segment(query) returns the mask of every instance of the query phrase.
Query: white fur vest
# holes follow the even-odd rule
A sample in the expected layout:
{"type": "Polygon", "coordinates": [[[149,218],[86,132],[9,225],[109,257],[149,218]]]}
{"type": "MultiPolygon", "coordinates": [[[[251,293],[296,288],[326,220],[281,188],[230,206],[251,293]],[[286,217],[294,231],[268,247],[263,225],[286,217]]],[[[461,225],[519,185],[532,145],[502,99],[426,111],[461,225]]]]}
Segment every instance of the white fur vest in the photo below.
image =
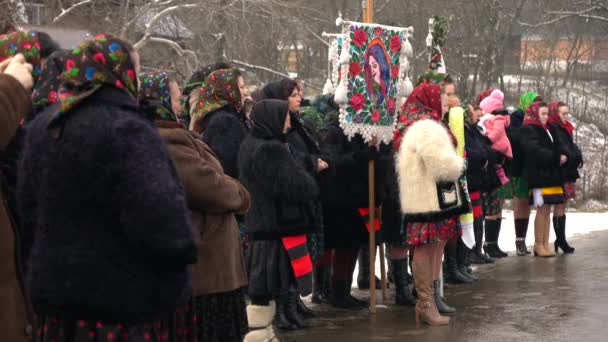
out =
{"type": "Polygon", "coordinates": [[[407,221],[414,222],[433,222],[448,218],[466,212],[467,208],[462,187],[458,185],[458,180],[465,170],[465,160],[457,154],[447,129],[439,123],[432,120],[426,119],[412,124],[405,132],[397,157],[397,170],[399,177],[399,186],[401,207],[407,221]]]}

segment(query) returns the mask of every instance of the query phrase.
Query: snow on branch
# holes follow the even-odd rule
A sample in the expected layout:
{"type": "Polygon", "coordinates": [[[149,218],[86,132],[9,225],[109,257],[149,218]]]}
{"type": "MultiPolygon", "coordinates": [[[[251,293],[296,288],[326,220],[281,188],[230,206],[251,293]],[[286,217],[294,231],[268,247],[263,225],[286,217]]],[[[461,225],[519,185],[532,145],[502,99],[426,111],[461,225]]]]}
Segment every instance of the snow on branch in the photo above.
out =
{"type": "MultiPolygon", "coordinates": [[[[238,60],[232,59],[230,59],[231,62],[238,65],[243,66],[244,68],[256,70],[260,70],[268,72],[272,74],[286,78],[290,78],[292,77],[279,71],[274,70],[267,67],[246,63],[238,60]]],[[[307,82],[306,85],[311,88],[321,91],[322,91],[322,88],[313,84],[307,82]]]]}
{"type": "Polygon", "coordinates": [[[74,10],[80,7],[88,4],[94,2],[94,0],[84,0],[74,4],[68,8],[67,9],[61,8],[61,13],[56,17],[53,20],[55,23],[59,21],[68,14],[74,10]]]}
{"type": "Polygon", "coordinates": [[[146,29],[145,30],[144,35],[137,43],[133,44],[136,49],[139,49],[144,46],[151,37],[151,28],[160,20],[164,17],[173,12],[180,9],[192,8],[196,8],[199,4],[185,4],[181,5],[177,5],[166,8],[158,13],[145,25],[146,29]]]}
{"type": "Polygon", "coordinates": [[[588,13],[598,10],[605,9],[606,7],[602,5],[597,5],[580,11],[547,11],[548,14],[556,15],[558,16],[547,21],[542,22],[534,24],[527,23],[519,21],[516,22],[522,26],[534,28],[553,24],[561,20],[572,17],[577,17],[591,19],[608,22],[608,17],[604,16],[594,15],[588,13]]]}
{"type": "Polygon", "coordinates": [[[158,43],[165,44],[171,47],[180,57],[184,57],[185,62],[189,72],[190,72],[199,65],[198,60],[196,53],[190,50],[182,48],[178,43],[168,39],[157,37],[149,37],[146,42],[153,42],[158,43]],[[186,56],[190,56],[194,61],[195,64],[194,67],[190,64],[186,56]]]}

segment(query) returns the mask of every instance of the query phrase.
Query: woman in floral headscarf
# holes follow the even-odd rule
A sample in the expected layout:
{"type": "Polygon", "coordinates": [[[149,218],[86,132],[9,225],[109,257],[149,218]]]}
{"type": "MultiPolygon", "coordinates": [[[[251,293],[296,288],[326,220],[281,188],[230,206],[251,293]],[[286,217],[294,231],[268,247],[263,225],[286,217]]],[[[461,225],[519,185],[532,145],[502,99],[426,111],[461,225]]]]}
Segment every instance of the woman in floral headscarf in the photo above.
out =
{"type": "Polygon", "coordinates": [[[171,108],[171,103],[169,87],[170,79],[166,73],[143,74],[141,90],[142,108],[154,116],[156,125],[175,164],[177,172],[184,187],[194,229],[199,237],[197,241],[198,248],[198,260],[193,269],[193,296],[186,312],[185,319],[193,325],[190,334],[190,340],[209,341],[242,341],[248,327],[243,290],[247,283],[237,221],[234,214],[242,214],[248,209],[250,202],[249,192],[236,180],[225,175],[218,159],[208,146],[202,142],[196,133],[187,130],[177,119],[171,108]]]}
{"type": "Polygon", "coordinates": [[[217,155],[226,173],[232,177],[238,178],[237,156],[240,145],[245,138],[247,133],[246,117],[242,112],[244,100],[248,95],[243,77],[237,69],[221,69],[211,73],[203,85],[193,91],[190,96],[190,129],[202,135],[202,139],[217,155]]]}
{"type": "Polygon", "coordinates": [[[535,230],[534,256],[551,257],[556,256],[549,246],[549,239],[551,206],[564,203],[562,172],[569,159],[567,152],[560,140],[555,128],[548,124],[549,112],[548,105],[540,100],[527,107],[526,114],[520,133],[520,143],[524,151],[525,157],[523,164],[523,176],[527,181],[532,194],[531,201],[537,209],[534,225],[535,230]]]}
{"type": "Polygon", "coordinates": [[[401,205],[404,215],[408,245],[413,246],[415,250],[412,267],[418,298],[416,306],[416,321],[423,320],[430,325],[440,325],[449,323],[449,318],[441,315],[454,313],[455,309],[448,306],[442,301],[439,291],[439,278],[444,248],[448,240],[460,236],[461,232],[457,222],[458,216],[469,209],[457,182],[464,172],[465,166],[464,159],[457,154],[455,147],[455,139],[441,119],[448,109],[448,99],[441,86],[437,84],[423,83],[415,88],[403,106],[399,121],[403,128],[397,160],[401,205]]]}
{"type": "MultiPolygon", "coordinates": [[[[574,126],[568,119],[570,109],[568,105],[560,101],[549,102],[549,122],[565,150],[568,158],[567,162],[563,167],[562,177],[564,182],[564,199],[568,201],[576,198],[575,183],[580,176],[578,170],[582,166],[583,162],[582,152],[573,139],[574,126]]],[[[557,254],[558,248],[561,248],[563,252],[568,254],[572,253],[576,250],[567,243],[565,230],[566,228],[566,203],[555,205],[553,216],[553,225],[556,236],[554,250],[557,254]]]]}
{"type": "Polygon", "coordinates": [[[173,314],[178,307],[185,306],[191,293],[191,278],[188,267],[196,261],[196,249],[186,207],[185,195],[177,177],[176,171],[150,118],[137,110],[139,57],[130,45],[105,34],[83,43],[68,54],[58,89],[58,103],[39,115],[29,124],[18,183],[18,206],[22,219],[22,236],[28,255],[28,272],[27,283],[40,324],[34,336],[37,342],[75,342],[95,340],[149,341],[172,341],[168,335],[174,329],[173,314]]]}

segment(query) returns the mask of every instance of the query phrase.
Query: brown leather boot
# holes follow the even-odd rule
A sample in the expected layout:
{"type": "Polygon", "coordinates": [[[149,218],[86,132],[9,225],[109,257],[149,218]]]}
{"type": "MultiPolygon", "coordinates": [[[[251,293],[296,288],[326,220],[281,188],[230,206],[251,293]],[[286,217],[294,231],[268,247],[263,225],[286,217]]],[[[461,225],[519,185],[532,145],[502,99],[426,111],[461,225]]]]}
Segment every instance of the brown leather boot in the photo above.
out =
{"type": "Polygon", "coordinates": [[[418,295],[418,299],[415,310],[415,317],[417,325],[422,321],[430,325],[444,325],[450,323],[450,318],[445,316],[440,315],[434,301],[434,295],[432,283],[433,282],[432,265],[434,250],[433,246],[416,247],[413,265],[412,265],[416,290],[418,295]]]}
{"type": "Polygon", "coordinates": [[[548,238],[545,237],[546,231],[546,223],[548,223],[542,215],[539,215],[539,212],[537,210],[537,215],[535,219],[534,226],[535,239],[534,246],[534,256],[543,257],[548,257],[553,256],[547,248],[548,244],[548,238]],[[544,240],[547,239],[547,242],[544,240]]]}

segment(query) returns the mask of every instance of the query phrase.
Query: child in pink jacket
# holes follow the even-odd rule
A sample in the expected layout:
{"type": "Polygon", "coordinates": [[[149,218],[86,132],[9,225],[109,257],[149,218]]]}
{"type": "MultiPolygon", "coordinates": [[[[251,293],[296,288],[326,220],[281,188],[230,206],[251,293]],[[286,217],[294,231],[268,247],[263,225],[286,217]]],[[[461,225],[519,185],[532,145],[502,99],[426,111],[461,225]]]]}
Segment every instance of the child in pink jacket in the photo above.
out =
{"type": "MultiPolygon", "coordinates": [[[[513,157],[512,148],[505,129],[510,125],[510,117],[507,115],[493,115],[492,113],[503,108],[504,94],[499,90],[494,90],[491,94],[480,103],[480,107],[483,111],[484,115],[479,121],[478,125],[483,133],[487,136],[492,143],[492,148],[511,160],[513,157]]],[[[509,181],[502,167],[497,165],[496,170],[498,176],[504,185],[509,181]]]]}

